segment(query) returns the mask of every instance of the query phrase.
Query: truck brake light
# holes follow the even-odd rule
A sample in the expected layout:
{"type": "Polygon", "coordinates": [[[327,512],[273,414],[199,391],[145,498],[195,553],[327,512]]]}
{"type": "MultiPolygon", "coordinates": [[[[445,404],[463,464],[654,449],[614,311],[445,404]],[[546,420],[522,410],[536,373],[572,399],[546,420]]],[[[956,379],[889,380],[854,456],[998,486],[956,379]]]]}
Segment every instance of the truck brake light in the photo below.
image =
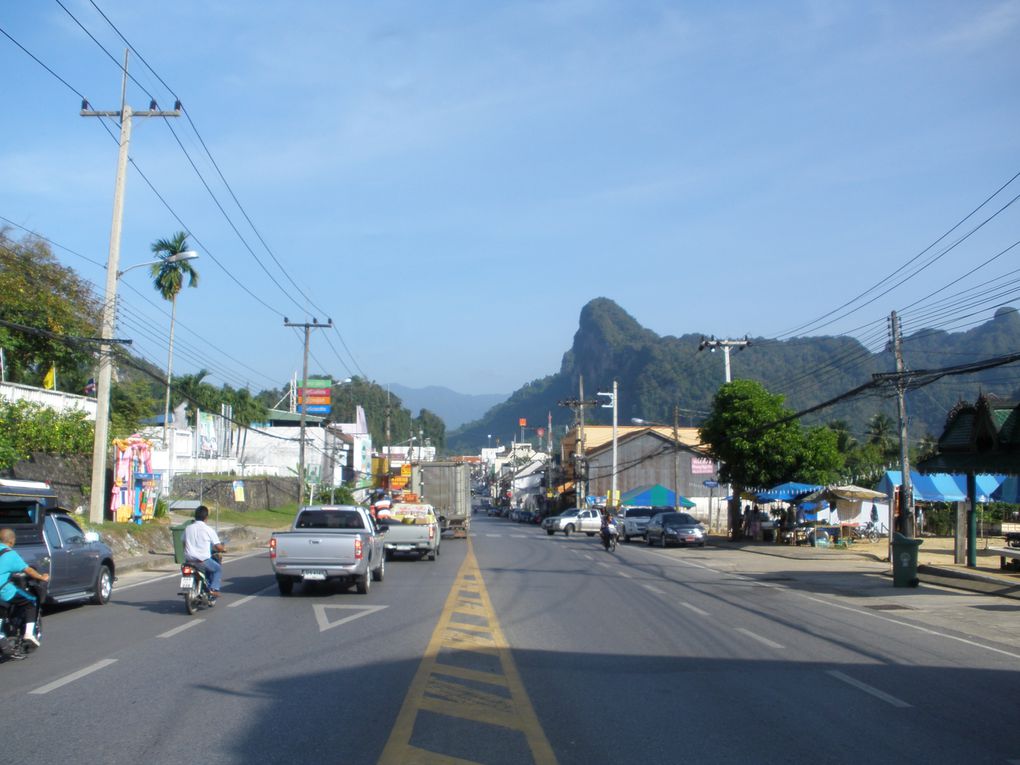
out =
{"type": "Polygon", "coordinates": [[[277,539],[274,537],[270,539],[269,546],[269,555],[270,559],[275,559],[277,556],[277,539]]]}
{"type": "Polygon", "coordinates": [[[362,541],[360,537],[356,537],[354,543],[354,556],[357,561],[363,558],[363,550],[362,541]]]}
{"type": "Polygon", "coordinates": [[[434,539],[435,532],[435,528],[434,526],[430,524],[428,528],[428,533],[429,539],[430,541],[434,539]]]}

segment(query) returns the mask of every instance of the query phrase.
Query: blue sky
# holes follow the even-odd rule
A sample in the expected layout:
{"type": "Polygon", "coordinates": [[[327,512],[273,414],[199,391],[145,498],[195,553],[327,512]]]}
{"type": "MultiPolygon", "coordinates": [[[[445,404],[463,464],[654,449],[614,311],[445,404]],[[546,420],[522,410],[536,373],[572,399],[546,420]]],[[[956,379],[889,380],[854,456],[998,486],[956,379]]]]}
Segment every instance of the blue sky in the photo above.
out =
{"type": "MultiPolygon", "coordinates": [[[[331,316],[351,353],[335,333],[314,335],[312,368],[414,386],[443,385],[464,392],[507,392],[557,369],[587,300],[606,295],[659,334],[779,337],[864,291],[924,249],[1020,170],[1020,2],[612,2],[601,0],[400,3],[95,0],[102,10],[183,102],[206,145],[273,254],[268,253],[229,197],[186,118],[172,125],[241,235],[282,288],[269,278],[218,209],[162,120],[136,120],[130,155],[196,238],[202,286],[181,294],[175,371],[213,370],[211,380],[260,389],[279,385],[301,366],[301,341],[282,321],[331,316]],[[327,314],[309,306],[290,279],[327,314]]],[[[5,37],[0,36],[4,120],[0,121],[0,215],[104,265],[109,243],[116,144],[98,122],[78,116],[79,98],[5,37]]],[[[102,110],[118,108],[119,69],[55,0],[0,7],[0,27],[102,110]]],[[[807,334],[855,331],[878,348],[878,334],[857,329],[925,297],[1019,239],[1020,212],[1011,207],[927,269],[859,311],[807,334]]],[[[121,336],[133,337],[137,353],[163,365],[168,318],[140,268],[123,277],[121,336]]],[[[121,267],[148,259],[148,243],[181,227],[133,169],[127,182],[121,267]]],[[[119,60],[125,46],[89,0],[61,2],[119,60]]],[[[1020,267],[1016,249],[958,284],[960,290],[1020,267]]],[[[166,109],[175,99],[135,58],[130,70],[166,109]]],[[[58,248],[61,260],[101,286],[104,269],[58,248]]],[[[129,84],[128,103],[143,110],[150,100],[141,86],[129,84]]],[[[995,306],[980,306],[954,327],[989,318],[995,306]]],[[[1020,192],[1016,182],[983,211],[989,214],[1020,192]]]]}

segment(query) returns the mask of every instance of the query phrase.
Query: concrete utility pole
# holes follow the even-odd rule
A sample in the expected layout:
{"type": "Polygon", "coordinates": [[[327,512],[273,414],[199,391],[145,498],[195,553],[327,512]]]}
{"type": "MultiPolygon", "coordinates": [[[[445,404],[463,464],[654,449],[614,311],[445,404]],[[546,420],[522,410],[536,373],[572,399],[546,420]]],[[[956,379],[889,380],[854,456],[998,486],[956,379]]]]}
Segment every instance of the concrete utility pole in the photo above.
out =
{"type": "Polygon", "coordinates": [[[679,500],[680,496],[680,462],[679,439],[679,408],[676,404],[674,407],[673,428],[674,464],[674,482],[675,500],[674,511],[681,511],[679,500]]]}
{"type": "Polygon", "coordinates": [[[892,310],[890,318],[890,328],[897,375],[896,387],[897,393],[902,480],[899,506],[903,519],[903,534],[908,537],[914,537],[914,508],[909,457],[908,423],[905,402],[906,375],[902,352],[902,338],[897,313],[892,310]]]}
{"type": "Polygon", "coordinates": [[[730,383],[732,379],[731,376],[730,352],[733,347],[742,348],[751,345],[751,342],[747,336],[743,339],[732,340],[734,339],[718,340],[714,337],[708,338],[703,338],[699,344],[698,351],[708,348],[713,352],[718,348],[722,348],[724,353],[725,365],[725,382],[730,383]]]}
{"type": "MultiPolygon", "coordinates": [[[[292,323],[284,316],[284,327],[304,328],[304,344],[302,390],[306,389],[308,377],[308,363],[311,329],[332,327],[332,319],[328,319],[326,324],[320,324],[315,317],[311,323],[292,323]]],[[[301,401],[299,455],[299,505],[303,504],[305,487],[305,450],[306,416],[307,405],[304,401],[306,395],[299,392],[301,401]]]]}
{"type": "Polygon", "coordinates": [[[578,437],[574,458],[575,468],[574,472],[575,484],[575,507],[580,510],[583,505],[581,486],[581,472],[584,460],[584,406],[598,406],[599,400],[584,401],[583,376],[579,376],[579,399],[571,399],[559,401],[558,405],[570,408],[575,412],[575,425],[577,429],[578,437]]]}
{"type": "Polygon", "coordinates": [[[612,408],[613,412],[612,427],[612,465],[611,486],[609,498],[607,502],[607,508],[613,508],[618,506],[618,498],[617,494],[618,486],[617,474],[618,458],[618,441],[617,437],[618,417],[618,408],[617,404],[618,396],[618,383],[614,379],[612,392],[608,393],[598,392],[598,396],[610,398],[610,402],[602,405],[603,408],[612,408]]]}
{"type": "Polygon", "coordinates": [[[121,108],[117,111],[94,111],[86,99],[81,103],[80,117],[116,117],[120,122],[119,153],[115,183],[112,221],[102,318],[99,369],[97,379],[97,408],[95,425],[89,520],[94,523],[103,523],[106,500],[106,473],[109,427],[110,396],[112,380],[112,362],[110,344],[114,334],[116,318],[116,297],[126,174],[133,117],[180,117],[180,101],[176,102],[173,111],[160,111],[154,99],[147,110],[135,112],[126,103],[126,94],[129,51],[125,51],[122,84],[121,108]]]}

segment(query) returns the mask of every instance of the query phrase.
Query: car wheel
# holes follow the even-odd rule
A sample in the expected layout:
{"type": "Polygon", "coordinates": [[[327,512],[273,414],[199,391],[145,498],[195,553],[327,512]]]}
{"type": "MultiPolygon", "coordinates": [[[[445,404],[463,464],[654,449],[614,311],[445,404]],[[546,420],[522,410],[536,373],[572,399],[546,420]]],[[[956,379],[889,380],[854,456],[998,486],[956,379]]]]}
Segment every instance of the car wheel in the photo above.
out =
{"type": "Polygon", "coordinates": [[[653,541],[650,535],[646,535],[645,540],[647,546],[651,546],[653,545],[653,541]]]}
{"type": "Polygon", "coordinates": [[[372,571],[372,580],[379,582],[383,581],[385,573],[385,555],[378,568],[372,571]]]}
{"type": "Polygon", "coordinates": [[[356,587],[358,594],[364,595],[369,594],[372,577],[368,574],[367,574],[357,579],[356,587]]]}
{"type": "Polygon", "coordinates": [[[629,543],[631,538],[627,535],[625,533],[622,537],[622,541],[625,543],[629,543]]]}
{"type": "Polygon", "coordinates": [[[706,547],[705,546],[705,542],[703,541],[701,542],[700,542],[698,546],[702,548],[706,547]]]}
{"type": "Polygon", "coordinates": [[[596,536],[595,535],[595,532],[585,532],[587,536],[592,537],[596,536]]]}
{"type": "Polygon", "coordinates": [[[438,553],[438,547],[436,551],[432,551],[427,554],[427,559],[430,561],[435,561],[438,553]]]}
{"type": "Polygon", "coordinates": [[[278,577],[277,582],[279,593],[283,596],[288,596],[293,592],[294,580],[286,577],[278,577]]]}
{"type": "Polygon", "coordinates": [[[546,532],[548,536],[553,536],[555,532],[551,529],[546,529],[546,532]]]}
{"type": "Polygon", "coordinates": [[[102,564],[97,574],[92,602],[97,605],[103,605],[108,602],[112,594],[113,580],[112,574],[108,566],[102,564]]]}
{"type": "Polygon", "coordinates": [[[664,533],[660,538],[660,547],[664,549],[667,547],[666,539],[664,533]]]}
{"type": "Polygon", "coordinates": [[[574,527],[573,524],[569,524],[564,528],[564,532],[565,536],[569,537],[570,534],[574,531],[574,527]]]}

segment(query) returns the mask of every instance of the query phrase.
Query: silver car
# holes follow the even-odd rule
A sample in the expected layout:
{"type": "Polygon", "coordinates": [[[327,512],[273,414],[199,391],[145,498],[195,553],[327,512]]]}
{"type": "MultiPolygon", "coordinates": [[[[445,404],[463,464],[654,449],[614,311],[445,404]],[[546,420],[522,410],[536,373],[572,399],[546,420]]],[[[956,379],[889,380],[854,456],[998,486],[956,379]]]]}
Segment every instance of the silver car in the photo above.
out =
{"type": "Polygon", "coordinates": [[[657,543],[662,547],[672,544],[695,545],[703,547],[707,537],[707,532],[697,519],[687,513],[679,512],[663,512],[655,515],[650,521],[646,530],[646,541],[649,546],[657,543]]]}

